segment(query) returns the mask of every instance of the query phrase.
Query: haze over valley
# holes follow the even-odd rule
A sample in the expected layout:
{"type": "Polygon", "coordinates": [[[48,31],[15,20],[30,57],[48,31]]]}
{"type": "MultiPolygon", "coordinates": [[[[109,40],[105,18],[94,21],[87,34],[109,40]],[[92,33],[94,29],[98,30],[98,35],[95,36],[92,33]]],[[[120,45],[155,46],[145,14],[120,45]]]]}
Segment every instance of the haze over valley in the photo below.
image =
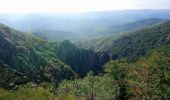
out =
{"type": "Polygon", "coordinates": [[[75,100],[169,100],[170,88],[170,7],[170,0],[145,0],[141,1],[137,0],[89,0],[85,1],[81,0],[54,0],[45,1],[35,0],[27,0],[23,1],[17,0],[11,1],[7,0],[0,3],[0,100],[75,100]]]}

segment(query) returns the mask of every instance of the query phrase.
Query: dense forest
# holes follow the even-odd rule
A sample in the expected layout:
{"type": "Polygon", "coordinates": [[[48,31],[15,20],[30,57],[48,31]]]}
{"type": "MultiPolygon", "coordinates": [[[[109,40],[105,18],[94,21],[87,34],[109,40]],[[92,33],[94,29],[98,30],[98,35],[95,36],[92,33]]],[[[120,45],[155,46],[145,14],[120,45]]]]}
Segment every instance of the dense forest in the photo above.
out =
{"type": "Polygon", "coordinates": [[[112,26],[107,27],[108,32],[101,30],[104,32],[109,33],[105,36],[81,41],[79,40],[71,41],[80,36],[74,37],[70,40],[72,33],[66,31],[50,30],[43,30],[31,33],[18,31],[1,23],[0,26],[0,100],[13,100],[11,99],[21,100],[25,99],[28,100],[170,100],[170,86],[170,21],[153,18],[153,19],[142,20],[122,25],[118,25],[111,28],[112,26]],[[53,37],[57,31],[67,35],[69,40],[64,40],[58,37],[53,37]],[[49,38],[47,34],[49,31],[49,38]]]}

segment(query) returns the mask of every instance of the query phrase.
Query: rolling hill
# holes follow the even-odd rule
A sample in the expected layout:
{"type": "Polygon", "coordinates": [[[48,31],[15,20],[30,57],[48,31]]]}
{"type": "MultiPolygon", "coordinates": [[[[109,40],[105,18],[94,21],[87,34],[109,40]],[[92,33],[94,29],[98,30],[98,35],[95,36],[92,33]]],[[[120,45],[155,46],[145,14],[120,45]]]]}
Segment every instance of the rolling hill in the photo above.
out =
{"type": "Polygon", "coordinates": [[[24,74],[25,76],[29,77],[29,80],[35,82],[44,80],[49,81],[59,81],[62,75],[64,78],[63,71],[65,70],[69,76],[74,76],[74,74],[70,67],[69,66],[65,64],[51,53],[49,49],[45,51],[45,47],[49,44],[45,42],[47,41],[42,40],[28,34],[23,33],[10,28],[2,24],[1,23],[0,32],[0,37],[1,43],[0,48],[1,46],[0,54],[2,55],[0,61],[1,59],[2,63],[7,64],[10,68],[14,69],[19,72],[24,74]],[[51,71],[52,71],[59,74],[54,76],[51,71]],[[51,59],[50,61],[47,59],[51,59]],[[52,62],[54,63],[49,63],[52,62]]]}
{"type": "Polygon", "coordinates": [[[155,20],[157,19],[161,19],[166,20],[170,19],[169,15],[170,15],[169,10],[163,10],[165,9],[159,10],[149,10],[145,9],[147,10],[117,10],[113,11],[93,12],[82,13],[64,14],[47,14],[43,13],[37,14],[1,14],[0,22],[1,22],[11,27],[21,31],[28,32],[37,32],[40,30],[45,30],[49,31],[54,30],[58,30],[66,32],[74,33],[72,37],[74,38],[78,36],[82,36],[80,38],[76,38],[79,40],[85,38],[89,39],[90,38],[94,38],[106,35],[107,34],[112,34],[122,32],[127,30],[132,31],[136,30],[132,28],[137,28],[137,29],[144,27],[142,28],[149,26],[148,24],[150,24],[157,21],[155,20]],[[136,24],[134,23],[140,20],[144,20],[140,22],[140,24],[136,24]],[[146,23],[144,22],[143,21],[149,19],[155,19],[153,20],[147,21],[146,23]],[[135,24],[129,26],[126,25],[131,23],[135,24]]]}
{"type": "MultiPolygon", "coordinates": [[[[123,25],[115,26],[109,26],[104,29],[103,28],[95,29],[94,29],[93,33],[89,36],[85,36],[80,33],[83,31],[83,28],[81,28],[80,32],[75,32],[77,33],[63,31],[55,30],[43,30],[32,32],[32,34],[44,39],[48,40],[59,41],[65,40],[69,40],[75,43],[81,41],[88,41],[92,39],[98,38],[103,39],[101,38],[114,35],[118,35],[123,32],[128,32],[138,30],[144,28],[150,27],[164,22],[166,21],[164,20],[154,18],[152,19],[148,19],[137,21],[132,23],[128,23],[123,25]]],[[[86,27],[85,25],[84,27],[86,27]]],[[[91,27],[93,27],[92,25],[91,27]]],[[[87,33],[89,33],[88,31],[87,33]]]]}
{"type": "MultiPolygon", "coordinates": [[[[111,53],[112,55],[112,59],[123,58],[121,57],[126,57],[130,60],[138,58],[139,56],[143,56],[149,51],[155,48],[157,48],[164,45],[169,45],[170,22],[168,21],[155,25],[154,26],[142,29],[131,32],[125,32],[125,33],[120,35],[116,37],[115,36],[109,37],[107,37],[102,40],[100,39],[96,40],[96,42],[99,44],[94,46],[97,46],[95,47],[92,46],[91,48],[95,48],[95,50],[105,50],[111,53]]],[[[95,44],[95,43],[95,39],[93,43],[95,44]]]]}
{"type": "Polygon", "coordinates": [[[74,41],[72,42],[79,40],[77,39],[81,39],[84,37],[79,36],[79,35],[72,32],[63,31],[55,30],[42,30],[38,31],[38,30],[34,32],[31,33],[34,35],[43,39],[53,41],[60,41],[67,40],[74,41]]]}
{"type": "Polygon", "coordinates": [[[96,53],[91,50],[81,49],[76,46],[68,41],[67,40],[62,42],[49,42],[36,37],[31,35],[32,34],[20,32],[1,24],[0,27],[0,43],[1,41],[0,48],[0,60],[3,66],[5,64],[10,67],[7,68],[13,70],[28,78],[26,82],[31,82],[40,83],[44,81],[49,82],[53,82],[58,83],[62,80],[67,79],[73,79],[77,76],[83,77],[88,71],[92,70],[97,73],[108,60],[109,62],[110,56],[105,52],[98,52],[96,53]]]}
{"type": "MultiPolygon", "coordinates": [[[[53,30],[49,29],[48,24],[46,25],[47,29],[45,30],[37,31],[36,36],[31,33],[21,32],[0,23],[0,99],[8,99],[15,98],[20,100],[27,98],[31,99],[35,98],[52,100],[55,99],[63,100],[76,99],[89,99],[91,100],[96,99],[113,100],[111,99],[124,100],[131,99],[139,100],[143,99],[156,100],[162,99],[163,100],[169,100],[170,86],[170,72],[169,68],[170,64],[170,21],[154,18],[153,18],[143,20],[133,21],[130,20],[123,25],[110,26],[107,22],[103,24],[103,22],[95,27],[101,28],[102,24],[108,28],[106,31],[110,31],[115,35],[105,33],[104,37],[97,38],[100,33],[98,33],[97,37],[87,42],[81,43],[81,41],[75,42],[77,45],[65,39],[74,39],[76,34],[72,36],[72,32],[53,30]],[[48,40],[58,40],[56,41],[46,41],[48,40]],[[61,35],[55,36],[56,33],[61,35]],[[14,92],[7,91],[9,90],[14,92]]],[[[84,20],[85,26],[79,30],[75,29],[80,32],[90,32],[87,29],[93,28],[91,26],[95,25],[98,20],[90,24],[84,20]]],[[[103,12],[103,17],[100,16],[101,20],[107,14],[103,12]]],[[[87,36],[93,35],[95,34],[88,33],[87,36]]],[[[153,15],[158,13],[152,13],[147,16],[153,15]]],[[[129,14],[128,10],[125,15],[129,14]]],[[[169,18],[165,16],[164,19],[169,18]]],[[[146,18],[145,16],[140,19],[146,18]]],[[[69,28],[75,27],[73,26],[69,28]]]]}

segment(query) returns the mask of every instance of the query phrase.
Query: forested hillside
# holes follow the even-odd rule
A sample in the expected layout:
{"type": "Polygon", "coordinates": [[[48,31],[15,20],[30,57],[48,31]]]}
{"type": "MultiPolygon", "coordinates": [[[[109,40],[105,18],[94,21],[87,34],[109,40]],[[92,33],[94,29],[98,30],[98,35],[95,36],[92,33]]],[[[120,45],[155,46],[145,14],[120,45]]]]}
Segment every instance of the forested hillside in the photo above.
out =
{"type": "Polygon", "coordinates": [[[69,66],[65,64],[60,60],[57,57],[56,58],[54,53],[51,53],[52,47],[56,45],[52,43],[51,44],[49,48],[51,49],[44,49],[51,43],[48,43],[44,41],[30,35],[27,35],[23,33],[16,31],[3,25],[2,25],[0,35],[2,40],[1,44],[2,48],[1,46],[2,51],[6,51],[4,52],[0,52],[4,55],[7,56],[6,59],[1,59],[3,62],[12,68],[22,73],[23,73],[30,78],[31,81],[40,81],[44,80],[48,81],[52,80],[55,81],[59,81],[63,78],[69,78],[72,76],[74,76],[74,72],[71,70],[69,66]],[[65,71],[66,71],[68,76],[64,76],[62,73],[65,71]],[[57,75],[51,72],[52,71],[59,73],[57,75]],[[12,45],[9,47],[7,46],[12,45]],[[7,45],[4,44],[6,43],[7,45]]]}
{"type": "MultiPolygon", "coordinates": [[[[134,22],[121,25],[106,27],[108,28],[104,31],[101,31],[101,33],[106,33],[102,36],[99,35],[94,38],[86,40],[81,40],[75,43],[80,47],[83,48],[91,49],[95,51],[99,51],[97,50],[104,48],[108,48],[111,44],[112,46],[112,41],[116,38],[122,36],[122,34],[128,34],[130,32],[141,30],[146,28],[150,28],[158,25],[162,23],[166,22],[166,20],[156,19],[157,18],[154,18],[150,19],[142,20],[134,22]]],[[[98,33],[100,33],[99,31],[98,33]]]]}
{"type": "Polygon", "coordinates": [[[77,79],[73,81],[64,81],[60,84],[58,89],[57,90],[58,95],[74,97],[72,98],[77,99],[83,100],[83,98],[89,100],[166,100],[170,99],[169,95],[170,91],[169,92],[170,86],[169,87],[170,76],[169,78],[170,72],[170,68],[169,70],[170,62],[170,48],[169,46],[167,47],[162,47],[159,49],[152,50],[147,56],[140,58],[135,62],[131,63],[129,62],[125,59],[115,60],[110,61],[109,63],[104,66],[105,70],[105,74],[101,76],[94,76],[92,72],[88,73],[86,77],[82,79],[77,79]]]}
{"type": "Polygon", "coordinates": [[[116,36],[106,37],[101,40],[99,39],[93,40],[90,42],[98,45],[90,45],[91,47],[83,48],[87,46],[80,45],[82,43],[76,45],[67,40],[61,41],[47,41],[28,33],[17,31],[0,23],[0,95],[0,99],[5,100],[13,98],[20,100],[26,99],[30,100],[34,99],[49,100],[87,100],[129,100],[166,100],[170,99],[169,96],[170,90],[169,79],[170,71],[169,67],[170,65],[170,21],[161,22],[147,27],[141,27],[142,29],[131,32],[126,32],[116,36]]]}
{"type": "MultiPolygon", "coordinates": [[[[1,61],[6,64],[11,68],[17,70],[17,71],[22,73],[27,76],[30,80],[31,81],[40,82],[38,81],[58,82],[62,80],[63,79],[69,79],[74,78],[76,73],[81,76],[86,74],[89,70],[100,71],[102,65],[108,61],[110,57],[108,56],[104,57],[107,58],[103,60],[101,54],[103,54],[102,52],[96,53],[90,50],[80,49],[73,44],[68,41],[58,42],[48,42],[35,37],[29,34],[22,33],[12,29],[4,25],[1,25],[0,30],[0,39],[1,43],[0,47],[1,61]]],[[[104,55],[108,55],[107,53],[104,55]]]]}
{"type": "Polygon", "coordinates": [[[121,34],[117,36],[104,37],[102,38],[94,39],[88,42],[83,43],[79,43],[78,46],[91,49],[95,51],[102,50],[106,51],[112,55],[112,59],[114,60],[119,58],[126,57],[130,60],[134,60],[140,56],[144,56],[147,52],[155,48],[159,47],[163,45],[169,45],[170,27],[170,22],[168,21],[152,26],[138,30],[130,32],[126,32],[121,34]],[[89,44],[92,43],[94,44],[89,44]]]}
{"type": "Polygon", "coordinates": [[[147,29],[143,29],[138,31],[132,32],[124,35],[119,38],[114,40],[110,46],[108,50],[112,53],[112,59],[114,59],[124,57],[128,57],[129,60],[137,58],[137,57],[145,55],[146,53],[152,49],[159,47],[163,45],[167,45],[169,44],[169,40],[168,38],[170,34],[170,21],[166,22],[157,26],[152,27],[147,29]]]}

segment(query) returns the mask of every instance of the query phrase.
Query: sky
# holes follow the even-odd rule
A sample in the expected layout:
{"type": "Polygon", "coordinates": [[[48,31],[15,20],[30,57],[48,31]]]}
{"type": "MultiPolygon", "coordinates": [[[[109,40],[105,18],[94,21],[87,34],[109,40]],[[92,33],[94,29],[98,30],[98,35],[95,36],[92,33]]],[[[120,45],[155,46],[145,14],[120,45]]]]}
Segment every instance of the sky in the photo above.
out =
{"type": "Polygon", "coordinates": [[[64,13],[81,12],[98,11],[117,10],[136,9],[170,9],[170,0],[0,0],[0,13],[49,13],[64,13]]]}

